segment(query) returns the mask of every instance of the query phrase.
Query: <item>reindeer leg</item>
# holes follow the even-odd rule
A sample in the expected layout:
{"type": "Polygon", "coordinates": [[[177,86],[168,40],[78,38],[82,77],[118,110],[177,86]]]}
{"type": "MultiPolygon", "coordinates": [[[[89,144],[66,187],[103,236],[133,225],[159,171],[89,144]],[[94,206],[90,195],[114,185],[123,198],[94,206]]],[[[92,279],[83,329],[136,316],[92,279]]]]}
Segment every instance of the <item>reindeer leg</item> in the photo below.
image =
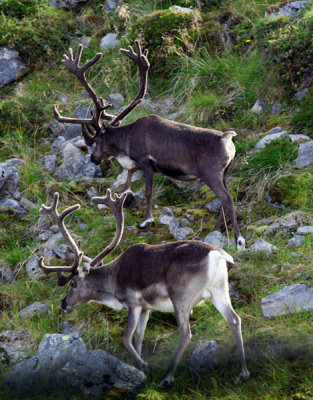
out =
{"type": "Polygon", "coordinates": [[[174,356],[171,362],[169,367],[164,376],[161,380],[159,384],[160,387],[170,384],[174,381],[174,373],[183,353],[189,342],[192,336],[191,334],[189,318],[190,312],[190,308],[186,308],[182,305],[180,310],[174,304],[175,312],[179,330],[180,332],[179,343],[174,356]]]}
{"type": "Polygon", "coordinates": [[[135,349],[132,343],[133,336],[136,330],[142,311],[142,307],[137,305],[129,307],[127,328],[124,333],[123,338],[123,342],[128,351],[129,351],[135,362],[136,367],[141,370],[147,369],[148,364],[142,360],[142,359],[135,349]]]}
{"type": "Polygon", "coordinates": [[[146,164],[142,167],[145,179],[146,189],[145,195],[146,197],[146,207],[147,207],[145,220],[137,226],[139,227],[137,228],[144,228],[148,226],[152,223],[154,222],[154,220],[152,210],[152,192],[153,176],[153,172],[152,168],[150,164],[146,164]]]}
{"type": "Polygon", "coordinates": [[[229,192],[225,186],[222,179],[215,180],[208,176],[204,181],[215,193],[221,200],[225,211],[227,211],[231,219],[234,231],[236,243],[237,243],[237,249],[240,251],[245,249],[245,239],[241,236],[235,213],[234,207],[233,200],[229,192]]]}
{"type": "Polygon", "coordinates": [[[235,384],[239,383],[243,379],[247,379],[251,376],[247,368],[245,358],[245,354],[243,344],[241,329],[241,321],[240,317],[236,314],[232,307],[229,295],[228,289],[223,283],[218,290],[211,291],[212,298],[212,302],[217,309],[222,315],[229,324],[234,334],[236,341],[237,351],[238,351],[241,364],[241,370],[239,376],[235,379],[235,384]]]}
{"type": "Polygon", "coordinates": [[[124,188],[123,193],[127,192],[127,196],[124,205],[125,208],[129,207],[131,205],[133,198],[133,193],[131,189],[131,180],[133,173],[139,168],[135,168],[128,170],[127,180],[126,180],[124,188]]]}
{"type": "Polygon", "coordinates": [[[146,327],[150,314],[150,310],[142,310],[134,337],[135,341],[135,348],[139,356],[141,356],[142,344],[146,327]]]}

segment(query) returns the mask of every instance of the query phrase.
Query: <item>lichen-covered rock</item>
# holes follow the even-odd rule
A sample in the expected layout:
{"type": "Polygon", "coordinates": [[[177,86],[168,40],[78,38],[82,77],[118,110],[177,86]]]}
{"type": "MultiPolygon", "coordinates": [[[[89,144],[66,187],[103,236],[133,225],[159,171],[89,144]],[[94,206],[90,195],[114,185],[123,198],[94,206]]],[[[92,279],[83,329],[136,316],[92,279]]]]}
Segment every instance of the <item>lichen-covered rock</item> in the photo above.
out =
{"type": "Polygon", "coordinates": [[[100,44],[100,49],[102,50],[106,50],[114,48],[118,46],[119,46],[120,42],[117,38],[117,34],[115,33],[108,33],[101,39],[100,44]]]}
{"type": "Polygon", "coordinates": [[[275,18],[275,17],[283,15],[294,18],[297,18],[299,11],[312,1],[310,0],[304,0],[300,1],[290,1],[278,3],[279,4],[269,7],[265,12],[265,16],[269,18],[275,18]]]}
{"type": "Polygon", "coordinates": [[[35,280],[44,273],[43,272],[39,267],[38,260],[38,258],[34,256],[31,256],[25,266],[27,274],[31,280],[35,280]]]}
{"type": "Polygon", "coordinates": [[[4,364],[15,363],[22,360],[26,359],[29,351],[31,348],[32,343],[29,331],[27,330],[17,330],[15,331],[6,331],[0,332],[0,362],[4,364]]]}
{"type": "Polygon", "coordinates": [[[221,208],[222,204],[221,200],[219,198],[215,198],[215,199],[205,205],[205,206],[209,211],[213,213],[217,212],[221,208]]]}
{"type": "Polygon", "coordinates": [[[9,213],[9,214],[12,213],[21,216],[25,215],[27,212],[27,210],[16,200],[9,198],[4,198],[0,199],[0,212],[9,213]]]}
{"type": "Polygon", "coordinates": [[[196,344],[192,352],[189,366],[191,374],[194,380],[198,381],[201,375],[206,372],[213,369],[216,365],[219,351],[219,346],[217,342],[213,340],[209,341],[203,340],[196,344]]]}
{"type": "MultiPolygon", "coordinates": [[[[48,126],[52,133],[56,136],[60,136],[62,137],[66,140],[68,140],[81,136],[81,125],[77,124],[67,123],[61,123],[58,121],[52,121],[48,126]]],[[[87,118],[85,116],[81,118],[87,118]]]]}
{"type": "Polygon", "coordinates": [[[287,136],[288,132],[286,131],[282,131],[284,132],[280,132],[274,133],[267,135],[264,137],[256,144],[255,149],[258,150],[263,149],[269,144],[273,141],[281,138],[285,136],[287,136]]]}
{"type": "Polygon", "coordinates": [[[28,72],[28,68],[22,61],[19,56],[19,53],[15,50],[4,47],[0,47],[0,88],[18,79],[22,76],[28,72]]]}
{"type": "Polygon", "coordinates": [[[288,246],[289,248],[293,248],[300,247],[303,243],[305,240],[304,236],[300,235],[296,235],[288,241],[288,246]]]}
{"type": "Polygon", "coordinates": [[[300,143],[298,152],[298,156],[296,160],[297,166],[300,169],[304,168],[312,164],[313,164],[313,139],[309,141],[302,143],[300,143]]]}
{"type": "Polygon", "coordinates": [[[230,239],[228,240],[221,232],[217,231],[211,231],[203,240],[203,241],[213,246],[218,248],[233,249],[235,248],[234,242],[230,239]]]}
{"type": "Polygon", "coordinates": [[[35,302],[30,305],[26,307],[19,312],[20,317],[31,318],[38,312],[41,313],[47,313],[48,311],[48,307],[46,304],[39,302],[35,302]]]}
{"type": "Polygon", "coordinates": [[[186,239],[189,234],[193,232],[192,228],[188,227],[180,227],[179,223],[178,222],[174,217],[170,222],[169,225],[169,229],[172,235],[174,236],[175,240],[182,240],[186,239]]]}
{"type": "Polygon", "coordinates": [[[272,317],[286,314],[293,313],[303,310],[313,310],[313,290],[304,284],[295,284],[293,285],[284,287],[284,288],[277,292],[273,293],[266,297],[261,300],[261,306],[264,317],[272,317]]]}
{"type": "Polygon", "coordinates": [[[278,248],[263,239],[260,239],[250,246],[249,250],[252,252],[261,252],[263,251],[267,253],[265,254],[271,254],[273,250],[274,251],[278,251],[278,248]]]}
{"type": "Polygon", "coordinates": [[[55,154],[51,154],[53,155],[46,155],[41,158],[38,160],[38,164],[43,166],[44,169],[50,172],[54,172],[57,166],[57,158],[55,154]]]}
{"type": "Polygon", "coordinates": [[[297,233],[298,235],[302,235],[313,234],[313,226],[303,226],[299,228],[298,227],[297,233]]]}
{"type": "Polygon", "coordinates": [[[15,366],[5,381],[4,385],[13,397],[29,398],[39,394],[44,395],[56,394],[69,396],[78,394],[87,399],[103,399],[105,391],[113,388],[134,394],[141,390],[146,380],[145,374],[134,367],[126,364],[102,350],[94,350],[87,352],[86,346],[77,334],[64,335],[60,334],[46,334],[40,343],[37,354],[15,366]]]}
{"type": "Polygon", "coordinates": [[[9,160],[0,164],[0,198],[7,196],[19,197],[18,187],[20,179],[20,174],[17,166],[9,160]]]}

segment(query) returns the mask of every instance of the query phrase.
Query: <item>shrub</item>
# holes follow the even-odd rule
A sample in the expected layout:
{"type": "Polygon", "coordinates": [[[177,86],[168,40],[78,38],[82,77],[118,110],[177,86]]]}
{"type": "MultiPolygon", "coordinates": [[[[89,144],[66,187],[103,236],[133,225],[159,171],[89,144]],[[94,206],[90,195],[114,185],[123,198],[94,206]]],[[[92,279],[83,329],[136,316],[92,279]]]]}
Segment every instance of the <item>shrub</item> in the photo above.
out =
{"type": "Polygon", "coordinates": [[[9,17],[22,18],[34,14],[39,7],[43,7],[48,5],[46,0],[1,0],[1,12],[9,17]]]}
{"type": "Polygon", "coordinates": [[[313,87],[311,87],[305,97],[303,98],[299,107],[293,114],[292,117],[291,122],[294,128],[298,130],[303,130],[307,133],[313,136],[313,87]]]}

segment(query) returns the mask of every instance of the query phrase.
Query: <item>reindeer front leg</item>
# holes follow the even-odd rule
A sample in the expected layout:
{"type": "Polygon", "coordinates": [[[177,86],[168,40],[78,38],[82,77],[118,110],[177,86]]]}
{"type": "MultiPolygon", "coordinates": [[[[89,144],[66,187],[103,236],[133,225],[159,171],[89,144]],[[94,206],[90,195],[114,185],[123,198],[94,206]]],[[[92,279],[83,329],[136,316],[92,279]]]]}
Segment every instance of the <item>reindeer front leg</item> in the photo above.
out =
{"type": "Polygon", "coordinates": [[[142,345],[145,331],[146,327],[150,314],[150,310],[147,309],[142,311],[139,320],[135,333],[134,337],[135,341],[135,348],[140,357],[141,355],[142,345]]]}
{"type": "Polygon", "coordinates": [[[152,223],[154,222],[154,220],[152,210],[152,194],[153,174],[153,170],[150,164],[147,163],[142,166],[143,173],[144,173],[146,189],[145,195],[146,197],[146,216],[144,221],[138,225],[138,228],[144,228],[148,226],[152,223]]]}
{"type": "Polygon", "coordinates": [[[138,353],[135,349],[132,342],[134,334],[138,325],[141,315],[142,311],[142,307],[137,305],[129,307],[127,328],[126,329],[123,336],[123,342],[125,346],[133,358],[135,362],[136,367],[142,371],[148,368],[148,363],[144,362],[138,353]]]}

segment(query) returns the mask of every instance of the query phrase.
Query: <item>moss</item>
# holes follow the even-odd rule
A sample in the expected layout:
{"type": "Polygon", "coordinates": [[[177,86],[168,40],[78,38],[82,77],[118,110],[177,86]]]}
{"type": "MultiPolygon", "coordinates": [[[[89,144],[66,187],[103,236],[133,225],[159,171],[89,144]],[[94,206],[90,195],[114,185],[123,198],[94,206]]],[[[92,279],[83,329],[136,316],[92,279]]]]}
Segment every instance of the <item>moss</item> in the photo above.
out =
{"type": "Polygon", "coordinates": [[[295,209],[300,209],[306,211],[313,212],[313,166],[305,171],[297,173],[291,173],[281,178],[276,182],[275,186],[271,189],[270,194],[275,200],[282,203],[286,206],[290,206],[295,209]]]}

